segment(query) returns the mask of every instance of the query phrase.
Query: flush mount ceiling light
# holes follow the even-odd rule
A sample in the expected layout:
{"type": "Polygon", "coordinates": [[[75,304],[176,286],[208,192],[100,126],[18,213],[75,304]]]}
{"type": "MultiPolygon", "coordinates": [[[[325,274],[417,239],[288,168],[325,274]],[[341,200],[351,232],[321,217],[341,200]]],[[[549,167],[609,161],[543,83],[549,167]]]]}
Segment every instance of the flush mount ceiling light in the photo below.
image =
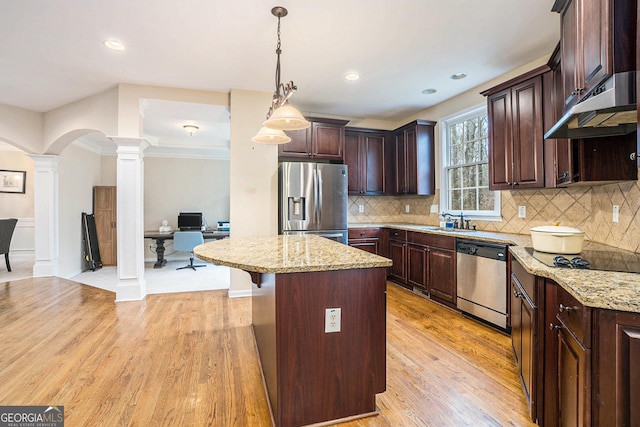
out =
{"type": "Polygon", "coordinates": [[[351,81],[355,81],[360,79],[360,75],[359,74],[354,72],[349,72],[351,73],[348,73],[344,76],[345,80],[351,81]]]}
{"type": "Polygon", "coordinates": [[[435,94],[437,91],[437,89],[433,88],[429,88],[422,90],[421,94],[428,95],[435,94]]]}
{"type": "Polygon", "coordinates": [[[463,79],[468,76],[467,75],[466,73],[455,73],[450,76],[451,79],[458,80],[463,79]]]}
{"type": "MultiPolygon", "coordinates": [[[[302,115],[299,111],[289,104],[288,100],[297,89],[293,81],[286,84],[281,83],[281,79],[280,74],[281,70],[280,61],[281,48],[280,25],[280,19],[288,14],[287,8],[277,6],[271,9],[271,13],[278,18],[277,31],[277,43],[276,50],[277,60],[275,78],[275,82],[276,88],[273,95],[272,104],[267,114],[267,119],[262,125],[269,129],[284,131],[285,130],[297,130],[309,128],[310,124],[302,115]]],[[[271,144],[276,143],[285,143],[291,140],[284,141],[287,137],[283,132],[284,138],[280,135],[276,138],[271,132],[267,137],[266,132],[261,129],[256,136],[251,139],[255,142],[271,144]]]]}
{"type": "Polygon", "coordinates": [[[123,43],[117,40],[113,39],[108,39],[110,40],[106,40],[103,42],[104,46],[112,50],[119,51],[124,51],[125,47],[123,43]]]}
{"type": "Polygon", "coordinates": [[[195,125],[186,124],[188,125],[183,125],[183,127],[189,134],[189,136],[193,136],[194,133],[199,130],[199,127],[195,125]]]}

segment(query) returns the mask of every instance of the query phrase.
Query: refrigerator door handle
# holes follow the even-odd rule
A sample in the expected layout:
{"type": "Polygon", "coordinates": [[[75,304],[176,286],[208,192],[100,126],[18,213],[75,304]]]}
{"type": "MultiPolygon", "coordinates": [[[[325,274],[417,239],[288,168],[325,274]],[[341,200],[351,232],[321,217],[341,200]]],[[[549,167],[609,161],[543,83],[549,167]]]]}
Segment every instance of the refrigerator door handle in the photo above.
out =
{"type": "Polygon", "coordinates": [[[323,200],[322,190],[323,186],[321,169],[317,168],[315,169],[316,177],[316,213],[315,218],[316,224],[321,224],[322,208],[322,198],[323,200]]]}

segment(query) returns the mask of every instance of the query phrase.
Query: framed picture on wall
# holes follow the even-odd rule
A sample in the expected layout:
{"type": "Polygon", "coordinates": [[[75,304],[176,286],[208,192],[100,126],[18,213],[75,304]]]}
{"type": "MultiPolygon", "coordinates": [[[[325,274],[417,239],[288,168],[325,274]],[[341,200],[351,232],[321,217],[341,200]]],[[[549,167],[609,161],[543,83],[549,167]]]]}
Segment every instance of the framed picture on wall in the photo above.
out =
{"type": "Polygon", "coordinates": [[[0,170],[0,193],[20,193],[24,194],[26,187],[26,171],[0,170]]]}

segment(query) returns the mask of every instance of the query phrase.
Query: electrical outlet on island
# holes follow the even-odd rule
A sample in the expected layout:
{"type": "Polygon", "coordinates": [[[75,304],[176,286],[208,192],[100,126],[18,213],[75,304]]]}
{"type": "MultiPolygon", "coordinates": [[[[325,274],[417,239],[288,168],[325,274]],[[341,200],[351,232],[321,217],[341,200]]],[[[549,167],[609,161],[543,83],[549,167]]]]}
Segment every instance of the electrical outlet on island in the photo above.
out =
{"type": "Polygon", "coordinates": [[[341,328],[341,308],[327,308],[325,312],[325,333],[329,333],[340,332],[341,328]]]}

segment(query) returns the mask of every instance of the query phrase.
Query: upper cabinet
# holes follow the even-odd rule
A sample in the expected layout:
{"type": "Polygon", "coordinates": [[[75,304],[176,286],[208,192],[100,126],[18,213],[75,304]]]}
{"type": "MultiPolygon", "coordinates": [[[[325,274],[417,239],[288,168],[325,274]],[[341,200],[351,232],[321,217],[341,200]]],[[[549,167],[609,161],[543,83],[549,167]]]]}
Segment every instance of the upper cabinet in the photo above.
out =
{"type": "Polygon", "coordinates": [[[546,65],[483,92],[487,99],[489,126],[489,167],[490,179],[489,188],[493,190],[532,188],[544,187],[543,143],[544,139],[543,92],[543,74],[550,71],[546,65]]]}
{"type": "Polygon", "coordinates": [[[561,14],[561,46],[562,80],[563,85],[562,94],[563,110],[569,108],[587,95],[600,83],[615,72],[635,70],[635,40],[636,0],[556,0],[551,10],[561,14]]]}
{"type": "Polygon", "coordinates": [[[345,125],[349,122],[342,120],[319,118],[307,118],[311,123],[311,127],[303,130],[291,131],[285,132],[293,140],[286,144],[281,144],[278,149],[279,158],[301,158],[319,160],[328,160],[342,163],[344,159],[345,125]]]}
{"type": "Polygon", "coordinates": [[[430,195],[435,193],[434,129],[436,122],[425,120],[417,120],[395,130],[393,134],[395,138],[395,194],[430,195]]]}
{"type": "Polygon", "coordinates": [[[348,195],[384,195],[386,191],[386,183],[385,176],[389,167],[385,154],[388,150],[387,132],[369,129],[347,128],[345,134],[344,162],[348,167],[348,195]]]}

